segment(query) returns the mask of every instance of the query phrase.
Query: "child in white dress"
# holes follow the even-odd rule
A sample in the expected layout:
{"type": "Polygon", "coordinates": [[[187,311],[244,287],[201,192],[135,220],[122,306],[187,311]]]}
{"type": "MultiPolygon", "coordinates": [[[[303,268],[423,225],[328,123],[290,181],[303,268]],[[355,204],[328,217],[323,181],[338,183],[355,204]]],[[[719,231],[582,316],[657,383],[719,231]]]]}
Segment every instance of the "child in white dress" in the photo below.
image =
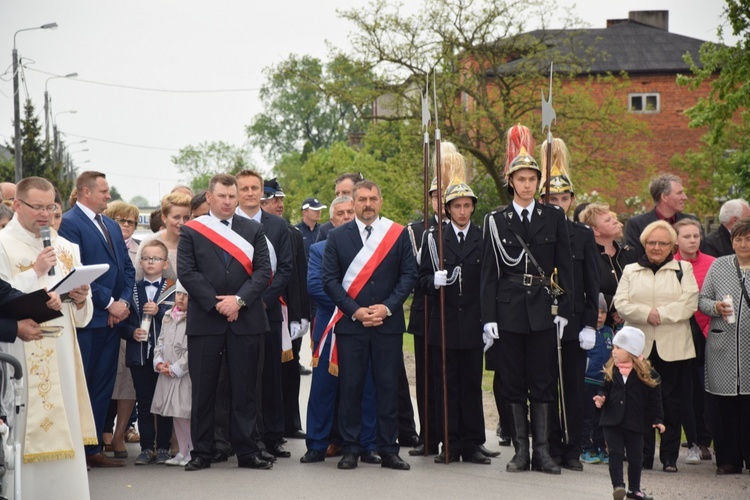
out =
{"type": "Polygon", "coordinates": [[[186,315],[188,303],[188,293],[178,280],[176,285],[175,306],[164,315],[161,333],[154,351],[154,368],[159,374],[151,409],[153,414],[173,417],[173,424],[180,452],[174,457],[166,462],[166,465],[185,466],[190,458],[190,452],[193,448],[190,431],[191,395],[191,381],[188,369],[188,344],[186,334],[186,315]]]}

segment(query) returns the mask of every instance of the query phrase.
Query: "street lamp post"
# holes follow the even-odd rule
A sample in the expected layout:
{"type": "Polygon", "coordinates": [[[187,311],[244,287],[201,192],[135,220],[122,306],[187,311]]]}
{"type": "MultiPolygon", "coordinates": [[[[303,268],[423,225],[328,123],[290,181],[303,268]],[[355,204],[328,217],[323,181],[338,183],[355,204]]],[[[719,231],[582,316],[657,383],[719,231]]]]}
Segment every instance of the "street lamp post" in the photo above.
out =
{"type": "Polygon", "coordinates": [[[54,155],[56,161],[61,161],[61,146],[59,138],[59,134],[56,122],[57,118],[59,115],[68,113],[72,114],[76,114],[78,112],[75,110],[66,110],[54,114],[52,122],[53,122],[53,131],[54,147],[55,157],[54,155]]]}
{"type": "Polygon", "coordinates": [[[74,78],[78,77],[78,73],[74,72],[66,75],[60,75],[54,76],[47,78],[45,82],[44,101],[45,127],[45,137],[46,147],[49,148],[49,99],[47,86],[49,81],[53,79],[60,78],[74,78]]]}
{"type": "Polygon", "coordinates": [[[19,97],[20,93],[18,71],[18,55],[16,45],[16,37],[20,32],[38,29],[54,29],[58,27],[57,23],[48,23],[38,27],[22,29],[15,32],[13,39],[12,61],[13,67],[14,103],[14,132],[15,136],[14,141],[15,173],[15,183],[19,182],[23,178],[22,167],[21,138],[20,115],[20,106],[19,97]]]}

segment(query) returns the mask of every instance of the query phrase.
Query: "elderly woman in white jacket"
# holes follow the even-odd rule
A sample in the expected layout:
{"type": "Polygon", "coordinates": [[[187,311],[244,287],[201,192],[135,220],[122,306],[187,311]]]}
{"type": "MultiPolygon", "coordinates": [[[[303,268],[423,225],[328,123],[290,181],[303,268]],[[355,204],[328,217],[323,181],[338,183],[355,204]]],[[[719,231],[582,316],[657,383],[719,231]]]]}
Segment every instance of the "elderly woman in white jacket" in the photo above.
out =
{"type": "MultiPolygon", "coordinates": [[[[645,249],[645,255],[636,262],[625,267],[614,300],[615,308],[628,325],[641,329],[645,334],[646,340],[643,356],[649,359],[661,378],[661,388],[666,430],[661,438],[660,458],[664,472],[677,472],[676,462],[679,454],[681,431],[681,410],[684,406],[681,402],[685,371],[689,370],[695,355],[690,323],[690,319],[697,309],[699,289],[690,263],[674,260],[672,253],[677,237],[673,228],[666,221],[658,221],[648,224],[639,238],[645,249]]],[[[649,469],[653,467],[654,445],[654,432],[646,432],[644,443],[643,467],[649,469]]]]}

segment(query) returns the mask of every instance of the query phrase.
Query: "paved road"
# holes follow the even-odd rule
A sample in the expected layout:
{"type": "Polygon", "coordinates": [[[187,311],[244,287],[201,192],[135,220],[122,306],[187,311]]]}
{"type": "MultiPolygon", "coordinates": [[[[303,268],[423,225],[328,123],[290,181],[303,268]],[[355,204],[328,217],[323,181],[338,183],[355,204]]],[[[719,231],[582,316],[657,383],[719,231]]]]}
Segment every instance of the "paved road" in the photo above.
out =
{"type": "MultiPolygon", "coordinates": [[[[290,440],[286,447],[292,454],[292,459],[280,459],[271,471],[257,471],[237,468],[236,458],[203,471],[187,472],[178,467],[132,465],[139,450],[137,445],[128,445],[130,457],[124,469],[96,469],[89,472],[91,497],[96,500],[133,500],[137,499],[182,500],[197,498],[229,500],[234,499],[348,499],[370,498],[399,499],[483,499],[496,498],[519,499],[611,499],[611,488],[607,467],[600,465],[587,465],[582,473],[564,471],[559,477],[536,472],[508,474],[504,467],[512,456],[511,448],[499,447],[494,432],[487,432],[487,446],[503,453],[488,466],[459,463],[434,465],[433,457],[408,457],[405,451],[402,455],[411,465],[411,472],[394,471],[363,463],[354,471],[339,471],[336,467],[337,459],[329,459],[322,463],[303,465],[298,461],[305,451],[304,440],[290,440]]],[[[659,470],[643,471],[642,486],[658,499],[750,499],[750,475],[719,477],[714,474],[715,468],[709,460],[697,465],[684,465],[685,448],[678,463],[679,474],[667,474],[659,470]]],[[[303,422],[310,377],[302,377],[303,422]]]]}

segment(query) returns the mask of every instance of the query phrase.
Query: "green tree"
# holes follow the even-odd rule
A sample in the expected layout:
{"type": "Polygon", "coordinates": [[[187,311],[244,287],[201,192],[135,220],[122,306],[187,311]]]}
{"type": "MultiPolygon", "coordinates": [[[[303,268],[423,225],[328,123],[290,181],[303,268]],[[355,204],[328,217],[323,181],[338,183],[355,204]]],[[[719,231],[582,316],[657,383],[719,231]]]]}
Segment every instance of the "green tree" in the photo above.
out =
{"type": "MultiPolygon", "coordinates": [[[[62,162],[57,160],[53,155],[51,149],[46,146],[41,134],[40,120],[36,113],[35,108],[31,100],[27,99],[24,105],[24,117],[21,123],[21,137],[22,169],[23,177],[37,176],[45,178],[51,182],[59,191],[63,200],[67,199],[72,189],[72,182],[63,179],[61,174],[63,166],[62,162]]],[[[15,180],[15,165],[13,162],[13,170],[9,180],[15,180]]],[[[7,144],[10,154],[14,153],[14,147],[7,144]]]]}
{"type": "Polygon", "coordinates": [[[500,200],[507,200],[503,173],[506,129],[518,122],[526,123],[541,143],[540,88],[548,89],[549,61],[555,61],[554,104],[558,119],[554,135],[564,138],[575,155],[575,178],[583,188],[616,182],[611,174],[617,168],[634,168],[638,163],[633,137],[645,132],[644,126],[628,113],[618,96],[629,83],[623,75],[584,76],[594,58],[601,56],[590,47],[584,47],[575,29],[581,22],[556,7],[555,1],[535,0],[427,0],[419,12],[406,16],[392,0],[374,0],[367,7],[344,11],[340,14],[356,26],[351,38],[352,57],[378,76],[372,88],[390,91],[380,101],[378,118],[390,120],[418,119],[420,112],[420,93],[430,72],[435,68],[439,123],[445,140],[453,141],[461,151],[468,152],[493,180],[500,200]],[[530,19],[541,20],[542,29],[526,34],[530,19]],[[555,29],[548,29],[547,19],[555,19],[555,29]]]}
{"type": "Polygon", "coordinates": [[[173,163],[181,173],[189,177],[190,186],[193,190],[206,189],[210,178],[217,173],[226,173],[233,174],[245,169],[254,168],[247,148],[234,146],[222,141],[208,143],[204,141],[197,146],[189,145],[179,150],[178,154],[171,157],[173,163]]]}
{"type": "Polygon", "coordinates": [[[750,79],[750,0],[726,0],[724,15],[729,24],[733,35],[739,38],[735,45],[724,45],[723,26],[718,27],[718,44],[706,43],[701,46],[698,62],[687,53],[684,58],[691,66],[691,75],[680,75],[677,82],[694,90],[704,85],[709,85],[708,96],[699,99],[696,105],[686,111],[692,127],[707,127],[708,131],[703,137],[700,149],[674,159],[675,163],[689,169],[690,175],[698,176],[709,189],[700,194],[698,211],[716,211],[720,203],[730,197],[750,198],[750,87],[747,83],[750,79]]]}
{"type": "Polygon", "coordinates": [[[136,207],[141,208],[149,207],[150,205],[149,201],[144,197],[140,195],[136,195],[131,199],[129,203],[136,206],[136,207]]]}
{"type": "Polygon", "coordinates": [[[110,186],[110,192],[111,200],[114,201],[119,200],[123,200],[123,199],[121,195],[115,186],[110,186]]]}
{"type": "MultiPolygon", "coordinates": [[[[361,172],[365,178],[377,182],[384,191],[383,215],[404,224],[421,216],[415,207],[421,207],[422,179],[422,153],[419,130],[420,124],[410,121],[397,122],[380,122],[370,124],[358,148],[354,148],[343,141],[307,154],[291,153],[283,157],[275,167],[275,171],[286,194],[285,211],[293,222],[301,219],[300,207],[304,199],[311,196],[317,197],[328,206],[334,195],[334,179],[344,172],[361,172]]],[[[328,216],[327,209],[323,216],[324,221],[328,216]]]]}
{"type": "Polygon", "coordinates": [[[367,69],[343,55],[334,56],[331,61],[325,64],[318,59],[310,56],[290,55],[287,60],[264,70],[267,79],[261,88],[259,95],[264,108],[263,112],[255,116],[246,131],[252,145],[260,149],[270,161],[277,161],[284,155],[296,152],[301,153],[305,145],[313,152],[330,146],[337,142],[346,141],[349,135],[361,131],[363,127],[363,117],[370,112],[370,105],[374,96],[371,87],[371,81],[367,69]]]}

